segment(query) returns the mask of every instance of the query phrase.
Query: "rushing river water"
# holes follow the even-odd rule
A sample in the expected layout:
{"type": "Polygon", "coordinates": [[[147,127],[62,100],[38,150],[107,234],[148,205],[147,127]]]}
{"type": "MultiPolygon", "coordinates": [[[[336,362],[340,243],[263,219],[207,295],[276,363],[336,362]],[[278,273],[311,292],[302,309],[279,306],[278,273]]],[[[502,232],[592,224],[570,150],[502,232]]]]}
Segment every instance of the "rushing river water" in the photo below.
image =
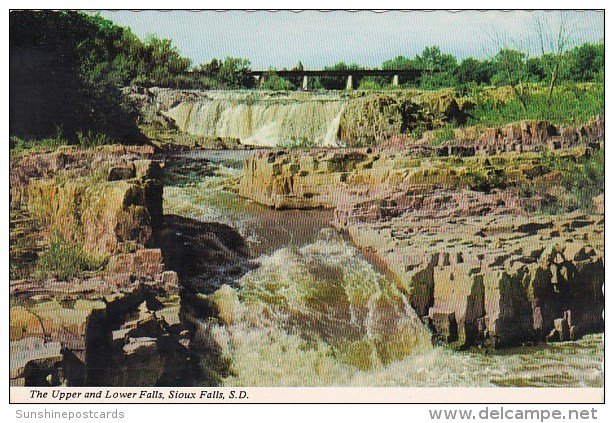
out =
{"type": "Polygon", "coordinates": [[[209,98],[194,102],[181,102],[166,113],[177,123],[181,131],[200,136],[240,138],[244,144],[274,147],[282,145],[299,144],[312,140],[316,146],[337,146],[341,144],[338,135],[341,116],[346,102],[337,96],[296,93],[285,96],[266,94],[260,94],[256,97],[246,93],[209,93],[209,98]]]}
{"type": "Polygon", "coordinates": [[[603,385],[603,334],[589,335],[578,341],[500,350],[493,353],[476,350],[457,352],[443,346],[432,346],[430,335],[394,284],[371,265],[346,241],[327,226],[333,214],[325,210],[275,211],[242,199],[227,188],[242,174],[242,161],[249,152],[192,152],[181,158],[169,158],[164,196],[164,213],[173,213],[200,220],[224,223],[236,228],[246,240],[253,258],[260,266],[246,274],[236,284],[238,290],[225,286],[215,294],[223,308],[221,315],[226,324],[203,323],[203,328],[219,347],[221,356],[229,366],[220,383],[231,386],[491,386],[598,387],[603,385]]]}

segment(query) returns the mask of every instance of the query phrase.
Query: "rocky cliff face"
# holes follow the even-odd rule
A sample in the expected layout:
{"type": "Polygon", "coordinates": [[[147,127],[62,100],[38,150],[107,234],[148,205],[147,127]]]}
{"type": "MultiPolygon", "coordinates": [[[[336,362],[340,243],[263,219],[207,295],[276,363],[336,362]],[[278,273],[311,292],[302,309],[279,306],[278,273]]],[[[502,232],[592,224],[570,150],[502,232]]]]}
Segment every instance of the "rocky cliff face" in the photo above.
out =
{"type": "MultiPolygon", "coordinates": [[[[605,129],[604,117],[600,116],[582,126],[556,125],[546,121],[524,121],[493,128],[481,128],[471,127],[454,130],[454,140],[447,141],[436,151],[439,156],[455,155],[492,155],[507,152],[517,152],[557,150],[584,146],[594,149],[602,147],[605,129]]],[[[427,133],[423,141],[431,141],[432,133],[427,133]]]]}
{"type": "MultiPolygon", "coordinates": [[[[288,146],[354,146],[378,144],[394,136],[409,133],[413,128],[435,129],[454,122],[463,124],[468,116],[452,92],[437,92],[407,91],[395,93],[328,93],[233,92],[136,88],[126,87],[123,93],[140,107],[142,117],[141,126],[159,131],[169,131],[210,140],[216,139],[228,146],[234,146],[232,140],[238,140],[241,144],[271,147],[288,146]]],[[[212,144],[204,141],[193,140],[195,144],[212,144]]]]}
{"type": "MultiPolygon", "coordinates": [[[[45,226],[58,233],[66,239],[83,244],[83,249],[88,253],[101,257],[117,252],[123,243],[136,243],[141,246],[150,245],[153,228],[160,227],[162,218],[162,196],[161,163],[146,159],[133,160],[129,157],[118,157],[83,173],[72,172],[66,164],[66,170],[51,176],[48,172],[46,177],[29,177],[24,186],[14,188],[22,191],[18,198],[25,204],[28,211],[45,226]]],[[[48,163],[58,159],[60,153],[52,153],[57,158],[38,157],[39,163],[48,163]]]]}
{"type": "Polygon", "coordinates": [[[381,267],[390,273],[407,296],[416,311],[441,339],[461,347],[477,344],[507,346],[530,341],[576,339],[584,334],[603,330],[603,307],[604,259],[603,217],[578,214],[537,217],[504,215],[487,217],[475,216],[449,217],[429,222],[426,216],[404,216],[387,222],[351,224],[345,227],[353,241],[369,255],[377,257],[381,267]]]}
{"type": "Polygon", "coordinates": [[[254,266],[249,262],[243,237],[226,225],[200,222],[174,215],[163,215],[162,204],[164,163],[153,159],[153,148],[107,146],[88,150],[66,147],[53,152],[30,154],[12,158],[11,167],[11,270],[11,305],[10,312],[11,384],[17,386],[189,386],[194,379],[204,380],[197,362],[210,357],[197,354],[191,346],[202,310],[198,298],[217,289],[222,283],[239,277],[254,266]],[[78,267],[85,260],[95,264],[85,268],[78,267]]]}
{"type": "Polygon", "coordinates": [[[153,238],[163,227],[162,202],[162,163],[150,159],[152,149],[113,146],[90,150],[65,148],[55,152],[29,155],[15,159],[12,164],[11,180],[12,206],[38,224],[42,246],[41,257],[51,254],[44,245],[51,238],[59,236],[63,243],[54,259],[60,267],[70,265],[70,251],[77,251],[102,263],[98,269],[65,277],[33,272],[23,279],[12,280],[10,284],[12,306],[10,310],[11,385],[114,385],[172,385],[189,379],[189,332],[179,318],[178,276],[176,272],[165,269],[162,251],[153,245],[153,238]]]}
{"type": "Polygon", "coordinates": [[[95,276],[81,277],[70,282],[55,280],[11,281],[11,295],[19,305],[10,308],[11,386],[137,386],[172,385],[184,381],[190,367],[189,333],[179,317],[178,279],[175,272],[164,270],[159,250],[141,250],[136,254],[141,260],[146,257],[149,261],[142,261],[136,266],[123,268],[124,272],[109,271],[95,276]]]}
{"type": "MultiPolygon", "coordinates": [[[[342,214],[355,217],[362,213],[375,213],[375,217],[401,212],[405,209],[428,208],[434,210],[456,206],[469,209],[491,207],[509,212],[518,207],[521,200],[502,190],[508,186],[532,181],[544,176],[546,172],[540,162],[540,155],[536,153],[490,157],[481,156],[461,157],[457,156],[436,157],[434,150],[419,147],[400,151],[361,149],[314,150],[302,153],[292,153],[284,151],[262,151],[253,153],[246,162],[245,172],[237,189],[240,195],[275,208],[337,208],[340,219],[342,214]],[[468,202],[464,201],[466,195],[474,197],[468,202]],[[481,195],[491,191],[490,195],[481,195]]],[[[566,157],[582,156],[587,151],[583,148],[565,151],[566,157]]]]}
{"type": "MultiPolygon", "coordinates": [[[[548,172],[537,152],[505,153],[493,156],[438,155],[436,150],[416,148],[400,150],[349,150],[296,152],[256,152],[247,160],[245,173],[238,187],[240,195],[275,208],[335,208],[335,225],[347,233],[364,254],[393,277],[417,313],[440,339],[460,347],[482,344],[498,347],[537,341],[574,340],[583,334],[603,330],[604,222],[599,198],[595,197],[595,214],[570,213],[536,216],[527,211],[538,198],[521,198],[514,187],[540,183],[557,193],[561,177],[548,172]]],[[[585,145],[556,151],[561,159],[574,162],[599,146],[585,145]]]]}

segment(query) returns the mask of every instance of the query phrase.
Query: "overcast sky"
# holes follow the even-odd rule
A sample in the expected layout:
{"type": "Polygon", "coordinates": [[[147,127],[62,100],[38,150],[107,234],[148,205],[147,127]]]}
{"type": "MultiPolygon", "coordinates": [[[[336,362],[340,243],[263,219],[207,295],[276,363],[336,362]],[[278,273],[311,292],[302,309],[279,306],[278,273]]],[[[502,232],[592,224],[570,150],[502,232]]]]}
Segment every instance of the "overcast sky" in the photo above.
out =
{"type": "Polygon", "coordinates": [[[570,29],[575,45],[587,41],[598,41],[604,38],[604,12],[565,12],[562,18],[560,12],[500,11],[424,12],[420,11],[375,13],[366,11],[355,12],[339,11],[328,12],[308,11],[297,13],[286,11],[273,12],[261,11],[254,12],[234,11],[221,12],[207,11],[196,12],[182,11],[101,11],[103,16],[122,26],[127,26],[142,39],[151,34],[172,39],[183,55],[190,57],[194,65],[229,56],[249,58],[253,69],[292,67],[300,60],[307,69],[316,69],[341,61],[352,62],[371,67],[379,67],[383,61],[400,55],[412,57],[420,53],[425,46],[438,45],[444,53],[453,53],[459,59],[470,56],[481,58],[491,56],[496,49],[493,35],[516,46],[532,44],[533,53],[537,52],[535,21],[539,14],[555,32],[561,18],[570,29]]]}

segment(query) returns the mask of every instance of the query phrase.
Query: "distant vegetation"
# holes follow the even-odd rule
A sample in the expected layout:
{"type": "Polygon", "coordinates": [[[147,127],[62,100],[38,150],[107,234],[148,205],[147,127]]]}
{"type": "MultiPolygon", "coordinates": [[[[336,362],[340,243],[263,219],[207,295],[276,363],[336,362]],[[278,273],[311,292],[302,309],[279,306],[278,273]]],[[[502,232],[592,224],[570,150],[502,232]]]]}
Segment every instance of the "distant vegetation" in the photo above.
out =
{"type": "MultiPolygon", "coordinates": [[[[74,144],[91,145],[113,142],[138,143],[144,140],[136,124],[137,111],[121,96],[120,88],[129,85],[203,89],[253,89],[257,82],[250,76],[251,65],[248,59],[228,57],[197,65],[181,55],[171,40],[151,36],[142,41],[127,28],[121,27],[98,15],[65,11],[16,11],[10,13],[10,123],[11,147],[29,146],[29,140],[47,139],[50,146],[59,140],[74,144]]],[[[476,103],[468,124],[495,124],[528,118],[549,119],[556,121],[584,120],[603,112],[604,62],[604,43],[586,43],[572,48],[569,42],[561,42],[536,58],[501,43],[495,57],[483,60],[468,58],[459,61],[454,55],[443,53],[438,46],[430,46],[414,57],[399,56],[383,62],[380,69],[430,69],[416,80],[399,80],[399,88],[438,89],[453,88],[459,96],[470,97],[476,103]],[[508,87],[511,93],[503,102],[485,94],[487,86],[508,87]]],[[[295,90],[302,88],[302,77],[281,78],[273,69],[259,88],[270,90],[295,90]]],[[[390,78],[378,77],[354,78],[354,86],[366,90],[386,90],[392,88],[390,78]]],[[[308,89],[344,89],[345,77],[310,77],[308,89]]],[[[359,65],[340,62],[324,68],[333,70],[364,69],[359,65]]],[[[301,70],[305,67],[300,62],[291,70],[301,70]]],[[[442,140],[450,135],[448,131],[440,134],[442,140]]]]}
{"type": "Polygon", "coordinates": [[[496,94],[483,87],[476,87],[465,94],[475,103],[475,107],[471,110],[467,125],[476,125],[492,127],[522,120],[546,120],[556,124],[582,124],[604,113],[605,102],[604,83],[573,83],[567,82],[555,87],[550,94],[548,88],[537,84],[532,84],[525,88],[522,101],[512,94],[500,99],[496,94]]]}
{"type": "Polygon", "coordinates": [[[559,175],[560,181],[559,191],[554,193],[547,182],[526,181],[515,188],[519,196],[527,198],[538,198],[542,199],[537,209],[531,211],[539,212],[545,214],[555,214],[578,210],[590,211],[594,209],[594,198],[599,195],[603,195],[605,191],[605,154],[603,148],[589,156],[574,160],[546,152],[542,153],[540,164],[545,172],[555,172],[559,175]]]}

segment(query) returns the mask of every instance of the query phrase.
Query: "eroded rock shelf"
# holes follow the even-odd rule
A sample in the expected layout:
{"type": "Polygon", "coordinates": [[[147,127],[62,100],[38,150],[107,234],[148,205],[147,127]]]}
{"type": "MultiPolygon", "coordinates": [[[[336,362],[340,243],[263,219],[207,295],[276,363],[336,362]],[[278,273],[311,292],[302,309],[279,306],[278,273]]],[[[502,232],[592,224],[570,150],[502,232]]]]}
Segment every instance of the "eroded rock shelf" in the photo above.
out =
{"type": "Polygon", "coordinates": [[[345,232],[362,252],[395,280],[417,313],[440,340],[462,348],[474,345],[511,346],[529,342],[565,341],[603,330],[604,232],[602,198],[596,197],[591,213],[534,214],[527,211],[544,200],[538,196],[520,196],[516,187],[525,184],[545,184],[555,191],[560,177],[543,167],[544,150],[574,162],[592,154],[600,147],[593,142],[584,145],[577,135],[566,146],[542,144],[535,152],[506,152],[447,156],[420,148],[410,150],[362,149],[298,152],[256,152],[247,160],[245,173],[237,188],[240,195],[274,208],[335,208],[335,227],[345,232]]]}

